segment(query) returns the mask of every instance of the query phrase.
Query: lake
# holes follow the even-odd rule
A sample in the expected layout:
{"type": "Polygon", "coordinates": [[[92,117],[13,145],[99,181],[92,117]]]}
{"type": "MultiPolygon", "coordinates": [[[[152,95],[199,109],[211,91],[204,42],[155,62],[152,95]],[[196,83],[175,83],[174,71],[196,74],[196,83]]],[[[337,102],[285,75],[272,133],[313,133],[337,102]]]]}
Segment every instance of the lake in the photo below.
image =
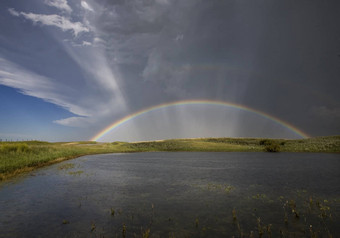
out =
{"type": "Polygon", "coordinates": [[[222,237],[311,237],[315,235],[322,237],[340,234],[340,198],[340,154],[294,153],[246,153],[158,152],[147,153],[107,154],[82,157],[39,169],[27,174],[0,184],[0,237],[222,237]]]}

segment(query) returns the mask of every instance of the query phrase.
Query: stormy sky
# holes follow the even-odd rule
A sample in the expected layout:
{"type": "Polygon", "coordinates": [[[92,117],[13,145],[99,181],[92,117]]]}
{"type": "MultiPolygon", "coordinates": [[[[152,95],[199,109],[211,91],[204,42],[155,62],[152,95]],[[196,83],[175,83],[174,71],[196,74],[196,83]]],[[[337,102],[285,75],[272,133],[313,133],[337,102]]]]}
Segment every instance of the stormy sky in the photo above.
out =
{"type": "MultiPolygon", "coordinates": [[[[296,0],[187,0],[183,1],[159,0],[1,0],[0,5],[0,140],[19,140],[34,139],[54,141],[88,140],[112,123],[130,114],[155,105],[182,100],[215,100],[238,104],[266,113],[290,124],[311,136],[340,135],[340,1],[296,0]]],[[[107,134],[101,141],[125,140],[131,141],[173,138],[209,137],[256,137],[301,138],[295,132],[258,114],[240,110],[235,108],[212,105],[184,105],[161,109],[145,114],[126,123],[107,134]]]]}

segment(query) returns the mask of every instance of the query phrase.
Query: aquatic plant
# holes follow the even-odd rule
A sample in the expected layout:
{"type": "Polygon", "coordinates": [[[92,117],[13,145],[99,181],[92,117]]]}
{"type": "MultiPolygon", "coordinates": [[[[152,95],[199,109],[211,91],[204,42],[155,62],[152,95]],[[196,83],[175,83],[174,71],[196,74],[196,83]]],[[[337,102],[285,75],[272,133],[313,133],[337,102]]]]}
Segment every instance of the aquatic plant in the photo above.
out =
{"type": "Polygon", "coordinates": [[[249,238],[254,238],[254,232],[252,230],[249,235],[249,238]]]}
{"type": "Polygon", "coordinates": [[[199,219],[197,217],[195,220],[195,225],[197,229],[199,225],[199,219]]]}
{"type": "Polygon", "coordinates": [[[69,224],[70,222],[68,220],[64,219],[62,222],[62,224],[69,224]]]}
{"type": "Polygon", "coordinates": [[[268,224],[267,226],[267,230],[266,228],[268,235],[269,238],[270,238],[272,234],[271,230],[272,224],[268,224]]]}
{"type": "Polygon", "coordinates": [[[150,234],[150,229],[148,229],[142,233],[142,238],[149,238],[150,234]]]}
{"type": "Polygon", "coordinates": [[[311,238],[317,238],[317,232],[315,232],[313,231],[313,227],[311,224],[309,229],[311,238]]]}
{"type": "Polygon", "coordinates": [[[253,199],[259,200],[263,200],[267,199],[267,198],[266,194],[261,194],[257,193],[257,194],[252,196],[253,199]]]}
{"type": "Polygon", "coordinates": [[[264,233],[264,231],[261,225],[261,220],[259,216],[257,219],[257,224],[259,237],[263,237],[262,236],[264,233]]]}
{"type": "Polygon", "coordinates": [[[96,225],[93,221],[91,224],[91,232],[92,232],[96,229],[96,225]]]}
{"type": "Polygon", "coordinates": [[[287,226],[288,224],[288,216],[286,212],[284,214],[284,222],[287,226]]]}
{"type": "Polygon", "coordinates": [[[75,176],[80,175],[85,172],[83,171],[71,171],[67,173],[70,175],[74,175],[75,176]]]}
{"type": "Polygon", "coordinates": [[[233,209],[232,212],[233,221],[235,222],[237,220],[236,211],[237,210],[233,209]]]}
{"type": "Polygon", "coordinates": [[[122,231],[122,237],[125,238],[126,236],[126,226],[127,225],[123,224],[122,231]]]}
{"type": "Polygon", "coordinates": [[[66,163],[64,164],[63,164],[59,166],[58,167],[59,170],[65,170],[72,169],[76,166],[72,163],[66,163]]]}
{"type": "Polygon", "coordinates": [[[235,187],[230,185],[228,185],[224,188],[225,192],[229,193],[231,191],[235,189],[235,187]]]}
{"type": "Polygon", "coordinates": [[[216,184],[210,183],[207,185],[207,189],[213,191],[223,191],[227,193],[230,193],[233,189],[234,191],[235,187],[231,185],[227,184],[216,184]]]}

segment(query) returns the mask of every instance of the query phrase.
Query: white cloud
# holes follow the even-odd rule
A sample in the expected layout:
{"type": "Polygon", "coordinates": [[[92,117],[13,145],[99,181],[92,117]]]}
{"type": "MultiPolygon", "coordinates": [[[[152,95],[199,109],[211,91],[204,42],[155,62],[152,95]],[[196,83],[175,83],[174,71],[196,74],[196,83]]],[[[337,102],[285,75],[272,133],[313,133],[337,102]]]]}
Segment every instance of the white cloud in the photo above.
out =
{"type": "MultiPolygon", "coordinates": [[[[97,35],[94,27],[92,32],[92,18],[87,19],[87,14],[83,15],[82,23],[78,22],[71,22],[70,19],[61,15],[49,15],[20,12],[11,9],[7,9],[13,16],[26,18],[35,23],[57,27],[64,31],[72,31],[76,36],[82,32],[91,32],[94,33],[93,39],[89,38],[87,34],[85,39],[79,36],[76,40],[57,38],[60,44],[64,46],[65,53],[69,55],[82,73],[83,77],[76,79],[71,78],[67,80],[56,80],[39,75],[29,71],[6,60],[0,61],[0,84],[19,89],[22,93],[42,99],[60,106],[76,115],[74,116],[57,120],[53,122],[61,125],[78,127],[83,126],[95,125],[96,123],[104,125],[113,118],[127,110],[126,103],[121,91],[118,81],[118,74],[109,62],[104,47],[98,47],[103,45],[106,42],[97,35]],[[70,85],[78,85],[73,88],[70,85]]],[[[81,7],[93,9],[85,1],[81,7]]]]}
{"type": "Polygon", "coordinates": [[[79,33],[84,32],[89,32],[89,29],[81,23],[79,22],[72,22],[68,19],[62,16],[57,15],[55,14],[49,15],[39,14],[20,12],[18,12],[13,9],[9,9],[9,11],[12,15],[17,16],[22,16],[27,19],[32,21],[33,23],[37,23],[39,22],[44,25],[51,26],[55,26],[59,28],[63,31],[73,31],[73,32],[76,37],[79,33]]]}
{"type": "MultiPolygon", "coordinates": [[[[17,89],[23,94],[35,97],[59,106],[76,115],[72,117],[56,120],[53,122],[66,126],[82,127],[102,123],[105,125],[108,121],[102,122],[126,110],[126,103],[120,91],[116,78],[101,52],[90,47],[85,47],[80,52],[79,48],[65,47],[70,55],[83,70],[84,76],[79,82],[75,81],[78,86],[76,88],[70,86],[70,81],[75,79],[63,80],[58,80],[34,73],[5,59],[0,58],[0,84],[17,89]]],[[[63,43],[72,46],[71,42],[65,42],[63,43]]]]}
{"type": "Polygon", "coordinates": [[[90,116],[91,112],[82,107],[77,105],[72,102],[72,98],[66,95],[76,95],[76,92],[65,85],[59,84],[47,77],[42,76],[30,71],[24,69],[11,62],[4,59],[0,58],[0,84],[18,89],[24,94],[35,97],[40,98],[46,101],[60,106],[73,113],[77,115],[84,116],[90,116]]]}
{"type": "MultiPolygon", "coordinates": [[[[0,69],[0,74],[2,77],[6,77],[4,76],[9,77],[11,77],[15,75],[13,74],[12,73],[1,70],[0,69]]],[[[3,59],[0,58],[0,62],[2,62],[3,59]]]]}
{"type": "Polygon", "coordinates": [[[77,47],[85,47],[92,46],[92,43],[87,41],[83,41],[80,43],[75,42],[73,41],[67,40],[63,40],[63,42],[67,42],[71,44],[72,46],[77,47]]]}
{"type": "Polygon", "coordinates": [[[101,46],[105,46],[106,44],[106,42],[102,39],[98,37],[95,37],[93,40],[93,42],[94,46],[98,46],[96,47],[101,46]]]}
{"type": "Polygon", "coordinates": [[[54,123],[66,126],[80,127],[84,127],[86,125],[90,122],[90,119],[85,117],[70,117],[65,119],[55,120],[53,121],[54,123]]]}
{"type": "Polygon", "coordinates": [[[46,0],[43,2],[47,5],[58,8],[59,9],[65,11],[69,13],[73,11],[72,10],[70,6],[68,5],[67,0],[46,0]]]}
{"type": "Polygon", "coordinates": [[[92,43],[87,41],[83,41],[82,44],[82,46],[91,46],[92,44],[92,43]]]}
{"type": "Polygon", "coordinates": [[[94,11],[92,7],[88,5],[88,3],[84,1],[81,1],[81,6],[85,9],[89,11],[94,11]]]}
{"type": "Polygon", "coordinates": [[[120,94],[117,77],[117,74],[113,73],[112,68],[109,64],[108,60],[105,55],[105,52],[101,49],[89,47],[83,47],[82,52],[74,48],[72,44],[68,44],[68,42],[64,42],[65,50],[69,55],[89,76],[92,79],[104,89],[108,91],[111,95],[115,95],[115,101],[121,101],[122,97],[120,94]]]}
{"type": "Polygon", "coordinates": [[[106,42],[102,39],[98,37],[95,37],[94,40],[95,43],[103,43],[106,42]]]}
{"type": "Polygon", "coordinates": [[[14,16],[18,16],[16,17],[20,16],[20,13],[19,13],[12,8],[9,8],[8,10],[10,13],[11,14],[14,16]]]}
{"type": "Polygon", "coordinates": [[[22,94],[34,97],[39,98],[45,101],[59,106],[76,115],[72,117],[55,120],[54,123],[66,126],[79,127],[83,127],[103,122],[101,121],[107,117],[111,118],[116,113],[121,113],[125,108],[124,102],[114,81],[114,77],[106,65],[94,64],[92,68],[89,65],[91,60],[89,59],[87,67],[91,68],[91,72],[86,71],[91,77],[88,83],[84,80],[76,89],[69,86],[69,81],[61,81],[46,77],[25,69],[5,59],[0,58],[0,85],[4,85],[10,87],[18,89],[22,94]],[[94,73],[98,71],[103,71],[98,76],[94,73]]]}

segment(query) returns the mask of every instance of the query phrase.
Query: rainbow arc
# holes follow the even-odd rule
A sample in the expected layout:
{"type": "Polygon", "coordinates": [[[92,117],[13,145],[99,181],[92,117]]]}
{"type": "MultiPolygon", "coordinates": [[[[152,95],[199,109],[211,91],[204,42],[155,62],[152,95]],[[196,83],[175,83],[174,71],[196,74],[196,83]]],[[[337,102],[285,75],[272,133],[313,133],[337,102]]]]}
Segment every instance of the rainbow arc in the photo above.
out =
{"type": "Polygon", "coordinates": [[[217,105],[234,108],[249,112],[254,113],[277,123],[290,130],[297,135],[303,138],[308,138],[309,136],[304,132],[291,124],[269,114],[243,105],[228,102],[211,100],[181,100],[183,101],[178,101],[161,104],[143,109],[134,113],[128,115],[114,122],[95,135],[94,137],[89,140],[96,141],[100,139],[111,131],[125,123],[136,118],[145,114],[156,110],[165,108],[169,107],[185,105],[217,105]]]}

